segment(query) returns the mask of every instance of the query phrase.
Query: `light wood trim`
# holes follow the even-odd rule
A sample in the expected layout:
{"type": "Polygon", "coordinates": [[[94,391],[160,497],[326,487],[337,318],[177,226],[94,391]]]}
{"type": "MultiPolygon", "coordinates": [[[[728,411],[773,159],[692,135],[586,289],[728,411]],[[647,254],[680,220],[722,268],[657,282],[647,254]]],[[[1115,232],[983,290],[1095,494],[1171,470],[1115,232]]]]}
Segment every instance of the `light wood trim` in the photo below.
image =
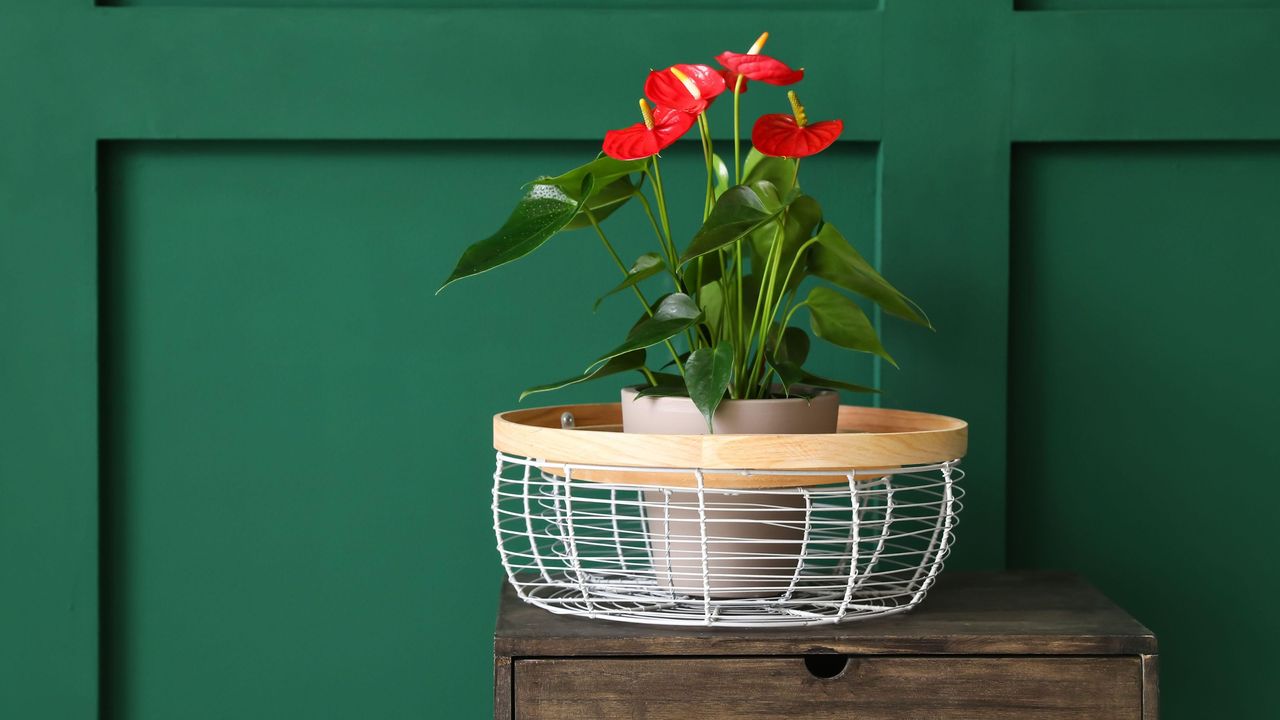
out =
{"type": "MultiPolygon", "coordinates": [[[[618,403],[557,406],[510,411],[494,416],[494,447],[503,452],[547,461],[548,467],[563,463],[651,468],[701,468],[705,470],[753,469],[757,470],[886,469],[907,465],[937,463],[962,457],[967,449],[967,422],[950,417],[918,412],[841,405],[837,433],[794,435],[658,435],[621,432],[621,409],[618,403]],[[560,416],[566,411],[574,413],[576,428],[560,429],[560,416]]],[[[747,476],[724,473],[707,473],[703,479],[708,487],[753,488],[826,484],[831,478],[778,474],[747,476]]],[[[688,474],[592,471],[576,471],[574,476],[588,480],[688,486],[694,480],[688,474]]]]}

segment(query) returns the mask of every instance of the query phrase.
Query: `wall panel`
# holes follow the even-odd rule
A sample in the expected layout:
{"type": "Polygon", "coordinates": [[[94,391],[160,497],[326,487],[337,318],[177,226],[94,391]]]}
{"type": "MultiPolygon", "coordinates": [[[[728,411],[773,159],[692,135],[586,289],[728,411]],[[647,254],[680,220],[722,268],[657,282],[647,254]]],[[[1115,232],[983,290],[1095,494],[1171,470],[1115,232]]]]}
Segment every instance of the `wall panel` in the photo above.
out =
{"type": "MultiPolygon", "coordinates": [[[[490,695],[488,638],[500,576],[488,513],[489,415],[514,406],[519,388],[577,373],[641,312],[628,294],[611,298],[593,315],[590,300],[616,282],[614,269],[590,229],[560,236],[527,260],[432,294],[463,247],[499,225],[525,181],[541,170],[556,173],[595,155],[594,143],[269,143],[106,143],[102,157],[101,326],[103,349],[102,485],[103,681],[105,709],[114,718],[317,717],[474,717],[490,695]],[[477,193],[477,176],[495,189],[477,193]]],[[[828,215],[870,254],[875,208],[875,147],[844,143],[805,179],[811,190],[831,198],[828,215]]],[[[622,210],[604,225],[630,258],[648,249],[649,229],[638,206],[622,210]]],[[[695,146],[670,152],[667,186],[702,186],[695,146]]],[[[527,400],[526,404],[608,400],[623,379],[527,400]]],[[[872,368],[835,351],[819,351],[818,368],[867,383],[872,368]]],[[[678,207],[673,222],[688,228],[701,207],[678,207]]]]}
{"type": "Polygon", "coordinates": [[[1273,478],[1280,459],[1273,435],[1280,404],[1275,382],[1280,343],[1280,286],[1274,278],[1280,259],[1280,144],[1275,143],[1021,144],[1014,159],[1010,364],[1009,559],[1015,567],[1066,568],[1082,572],[1154,630],[1160,640],[1165,715],[1169,718],[1250,717],[1269,703],[1271,667],[1264,650],[1280,643],[1280,625],[1270,599],[1280,586],[1272,533],[1280,492],[1273,478]]]}

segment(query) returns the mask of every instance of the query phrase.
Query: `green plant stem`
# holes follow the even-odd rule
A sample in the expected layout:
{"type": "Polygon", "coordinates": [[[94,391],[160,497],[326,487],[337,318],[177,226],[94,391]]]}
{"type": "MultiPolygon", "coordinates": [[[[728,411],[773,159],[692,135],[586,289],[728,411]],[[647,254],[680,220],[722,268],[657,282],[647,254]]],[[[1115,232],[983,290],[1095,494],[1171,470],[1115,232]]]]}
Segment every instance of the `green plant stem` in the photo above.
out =
{"type": "Polygon", "coordinates": [[[764,358],[769,326],[766,318],[777,275],[777,267],[781,261],[781,247],[785,239],[785,229],[786,213],[785,210],[780,220],[779,229],[766,263],[767,283],[762,286],[760,296],[757,300],[756,310],[753,314],[753,321],[749,334],[750,340],[756,342],[756,355],[747,376],[748,389],[758,384],[756,378],[764,365],[764,358]]]}
{"type": "MultiPolygon", "coordinates": [[[[789,292],[785,290],[788,286],[800,259],[802,258],[809,247],[818,242],[816,238],[812,238],[801,245],[791,263],[786,274],[782,287],[784,293],[788,293],[785,301],[781,301],[774,306],[766,323],[766,327],[772,327],[773,321],[779,308],[787,307],[791,308],[785,313],[783,322],[779,326],[783,331],[789,324],[792,317],[797,310],[807,304],[803,302],[792,306],[797,288],[793,288],[789,292]]],[[[781,342],[782,334],[780,331],[773,347],[775,351],[781,342]]],[[[768,380],[768,372],[763,380],[768,380]]],[[[762,392],[767,390],[767,387],[762,387],[762,392]]],[[[762,349],[767,355],[767,350],[762,349]]]]}
{"type": "MultiPolygon", "coordinates": [[[[667,239],[666,248],[668,256],[668,268],[675,282],[676,290],[679,291],[684,287],[678,272],[678,259],[671,233],[664,188],[661,176],[658,156],[654,155],[651,159],[653,184],[658,205],[658,211],[663,231],[667,239]]],[[[696,347],[696,343],[691,332],[686,332],[691,351],[696,347]]],[[[676,364],[683,376],[683,366],[676,356],[676,364]]],[[[675,354],[674,348],[672,349],[673,357],[675,354]]]]}
{"type": "Polygon", "coordinates": [[[807,249],[818,242],[817,238],[812,238],[801,245],[791,263],[783,282],[783,289],[788,286],[800,259],[803,257],[807,249]]]}
{"type": "Polygon", "coordinates": [[[699,114],[697,118],[706,168],[706,191],[704,199],[704,223],[709,215],[714,204],[714,168],[712,160],[712,150],[709,125],[705,112],[699,114]]]}
{"type": "MultiPolygon", "coordinates": [[[[736,315],[734,324],[735,342],[734,377],[741,381],[741,372],[747,363],[749,349],[741,336],[742,325],[744,318],[743,298],[744,294],[744,275],[742,245],[742,239],[734,242],[736,285],[735,299],[736,315]]],[[[740,123],[740,94],[745,79],[740,75],[736,78],[733,90],[733,126],[734,148],[734,185],[741,184],[740,123]]],[[[740,388],[738,394],[743,395],[746,388],[740,388]]],[[[730,305],[726,298],[725,306],[730,305]]]]}
{"type": "MultiPolygon", "coordinates": [[[[705,341],[706,346],[715,347],[717,339],[713,336],[706,322],[696,324],[694,328],[698,340],[705,341]]],[[[704,257],[699,257],[696,261],[695,280],[693,288],[689,288],[691,297],[695,297],[695,303],[703,285],[702,281],[704,257]]],[[[694,332],[685,331],[689,334],[690,350],[695,349],[698,345],[693,336],[694,332]]]]}
{"type": "Polygon", "coordinates": [[[675,270],[671,265],[671,257],[672,251],[668,248],[646,195],[641,190],[637,195],[648,218],[657,238],[664,257],[664,264],[668,273],[676,284],[677,291],[681,286],[681,282],[675,270]]]}
{"type": "MultiPolygon", "coordinates": [[[[801,308],[807,306],[807,301],[803,301],[792,306],[791,307],[784,317],[784,320],[779,327],[784,330],[786,329],[795,313],[801,308]]],[[[781,344],[781,332],[779,335],[778,343],[774,349],[776,350],[777,346],[781,344]]]]}
{"type": "MultiPolygon", "coordinates": [[[[674,246],[670,229],[667,207],[660,170],[658,156],[654,155],[651,159],[653,183],[658,204],[658,209],[663,231],[669,248],[674,252],[674,246]]],[[[676,259],[673,254],[672,259],[673,265],[676,259]]]]}
{"type": "MultiPolygon", "coordinates": [[[[625,278],[629,273],[625,264],[608,239],[591,211],[585,210],[588,219],[608,253],[622,273],[625,278]]],[[[648,316],[652,317],[654,313],[642,290],[637,285],[632,285],[631,288],[643,307],[648,316]]],[[[669,339],[664,342],[683,377],[684,371],[683,365],[679,358],[679,354],[669,339]]],[[[647,368],[641,368],[650,379],[652,385],[657,385],[647,368]]]]}
{"type": "MultiPolygon", "coordinates": [[[[779,220],[779,230],[766,265],[768,280],[766,288],[762,288],[762,293],[757,303],[761,324],[758,333],[758,347],[754,363],[747,377],[752,385],[756,384],[756,378],[765,367],[765,355],[768,333],[773,318],[776,314],[776,307],[772,298],[781,261],[781,248],[785,241],[785,226],[789,213],[790,205],[786,205],[779,220]]],[[[797,158],[791,185],[785,194],[789,196],[797,184],[800,159],[797,158]]],[[[752,334],[755,335],[755,314],[753,314],[752,334]]],[[[780,296],[777,301],[782,302],[780,296]]]]}
{"type": "MultiPolygon", "coordinates": [[[[746,355],[747,349],[743,341],[742,333],[744,317],[744,275],[742,245],[743,241],[739,240],[735,242],[735,260],[736,290],[735,294],[736,314],[734,323],[735,341],[735,347],[739,352],[735,353],[735,377],[740,377],[740,371],[746,363],[746,355]]],[[[726,306],[730,303],[726,302],[726,306]]]]}
{"type": "MultiPolygon", "coordinates": [[[[626,278],[629,273],[627,267],[608,239],[591,211],[585,210],[587,217],[609,255],[626,278]]],[[[652,317],[653,311],[642,290],[637,285],[632,285],[631,288],[649,316],[652,317]]]]}
{"type": "Polygon", "coordinates": [[[740,99],[741,88],[744,81],[743,76],[739,75],[736,80],[733,91],[733,111],[734,133],[734,184],[737,185],[741,183],[740,135],[740,99]]]}
{"type": "Polygon", "coordinates": [[[636,195],[640,201],[661,248],[663,249],[665,255],[666,249],[665,240],[662,233],[647,197],[642,191],[637,191],[636,195]]]}

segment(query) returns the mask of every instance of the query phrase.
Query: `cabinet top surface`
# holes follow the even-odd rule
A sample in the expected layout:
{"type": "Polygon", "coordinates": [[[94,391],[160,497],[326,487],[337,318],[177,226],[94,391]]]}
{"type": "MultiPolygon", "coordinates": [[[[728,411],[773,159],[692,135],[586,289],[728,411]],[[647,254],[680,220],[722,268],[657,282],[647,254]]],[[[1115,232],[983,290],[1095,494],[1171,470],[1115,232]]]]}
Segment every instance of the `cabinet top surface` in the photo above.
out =
{"type": "Polygon", "coordinates": [[[495,655],[509,657],[603,656],[612,655],[707,655],[800,654],[824,650],[852,654],[1075,655],[1155,654],[1157,644],[1152,633],[1081,578],[1067,573],[1023,572],[1015,573],[944,573],[918,608],[905,614],[829,625],[779,629],[661,627],[554,614],[521,601],[510,586],[504,582],[495,636],[495,655]]]}

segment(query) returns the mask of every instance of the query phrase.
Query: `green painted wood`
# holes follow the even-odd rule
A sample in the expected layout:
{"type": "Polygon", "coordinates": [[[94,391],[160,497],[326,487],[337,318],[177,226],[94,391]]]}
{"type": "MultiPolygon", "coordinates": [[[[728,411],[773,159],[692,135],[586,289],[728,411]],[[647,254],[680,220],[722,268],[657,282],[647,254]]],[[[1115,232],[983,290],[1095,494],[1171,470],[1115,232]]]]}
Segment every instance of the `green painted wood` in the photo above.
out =
{"type": "MultiPolygon", "coordinates": [[[[0,639],[0,716],[12,717],[89,718],[97,706],[98,641],[97,604],[98,556],[97,538],[98,494],[95,262],[94,146],[64,140],[46,143],[37,118],[14,113],[1,120],[4,140],[0,147],[0,347],[0,639]]],[[[4,77],[3,105],[13,108],[10,77],[4,77]]]]}
{"type": "Polygon", "coordinates": [[[1217,11],[1203,10],[1015,13],[1014,29],[1015,55],[1013,133],[1017,140],[1127,140],[1274,139],[1280,124],[1280,91],[1274,81],[1274,69],[1280,66],[1280,9],[1230,9],[1217,11]]]}
{"type": "MultiPolygon", "coordinates": [[[[316,8],[435,9],[458,9],[468,7],[469,3],[459,0],[97,0],[97,5],[108,7],[215,7],[226,8],[249,7],[255,8],[274,7],[316,8]]],[[[525,8],[560,9],[571,8],[596,9],[601,7],[599,0],[485,0],[485,8],[525,8]]],[[[877,7],[877,0],[800,0],[789,5],[793,9],[813,10],[818,9],[871,9],[877,7]]],[[[617,9],[650,9],[663,4],[648,0],[614,0],[608,6],[617,9]]],[[[735,0],[733,4],[735,8],[773,9],[776,4],[773,0],[735,0]]],[[[725,4],[716,0],[702,0],[698,2],[685,2],[678,6],[683,9],[699,7],[712,8],[725,4]]]]}
{"type": "MultiPolygon", "coordinates": [[[[105,515],[109,654],[104,658],[108,714],[120,718],[360,715],[373,704],[385,717],[466,716],[484,701],[490,655],[482,640],[492,621],[493,565],[485,484],[469,480],[491,461],[478,432],[494,409],[512,402],[509,382],[559,372],[529,350],[540,337],[504,302],[478,303],[457,294],[435,301],[422,273],[446,266],[455,250],[431,231],[439,207],[474,205],[478,213],[457,229],[480,232],[505,199],[473,200],[451,179],[468,171],[515,180],[529,162],[568,167],[585,148],[567,145],[540,151],[433,143],[138,143],[106,153],[105,320],[109,348],[105,426],[112,428],[103,485],[111,499],[105,515]],[[517,369],[501,367],[511,357],[528,358],[517,369]],[[464,348],[453,357],[442,352],[444,343],[464,348]]],[[[534,264],[546,272],[555,259],[582,274],[589,257],[572,246],[590,238],[572,236],[534,264]]],[[[546,311],[571,299],[566,286],[523,302],[524,308],[546,311]]],[[[553,332],[573,334],[568,312],[553,332]]],[[[579,306],[574,322],[592,319],[579,306]]],[[[480,292],[501,292],[500,280],[480,292]]]]}
{"type": "Polygon", "coordinates": [[[1082,571],[1156,633],[1161,643],[1162,704],[1167,718],[1260,717],[1273,705],[1271,648],[1280,642],[1280,626],[1271,599],[1280,586],[1270,533],[1280,493],[1272,477],[1280,457],[1273,435],[1280,402],[1274,386],[1280,324],[1271,310],[1280,304],[1274,269],[1280,266],[1280,195],[1280,143],[1057,144],[1020,146],[1014,163],[1010,447],[1010,561],[1017,566],[1069,567],[1082,571]]]}
{"type": "MultiPolygon", "coordinates": [[[[527,271],[554,280],[541,287],[499,270],[436,298],[422,273],[447,269],[457,252],[453,231],[481,234],[511,201],[502,194],[476,199],[453,179],[474,172],[516,187],[532,165],[563,170],[594,150],[584,142],[531,147],[513,143],[123,143],[104,154],[104,292],[105,374],[104,557],[105,706],[110,718],[167,718],[284,717],[361,715],[373,696],[383,717],[473,716],[489,696],[490,647],[499,567],[492,541],[486,477],[493,460],[487,437],[490,415],[514,405],[516,389],[564,375],[616,341],[612,330],[640,312],[622,295],[593,315],[590,301],[615,281],[589,229],[560,237],[528,262],[527,271]],[[433,232],[440,207],[474,207],[447,233],[433,232]]],[[[866,200],[874,198],[874,154],[847,146],[808,185],[831,192],[859,177],[866,200]]],[[[621,251],[640,254],[645,223],[638,209],[615,225],[621,251]]],[[[667,178],[697,172],[696,148],[686,146],[668,157],[667,178]]],[[[873,202],[860,214],[834,211],[832,221],[871,234],[873,202]]],[[[567,391],[562,400],[598,401],[620,383],[567,391]]],[[[701,207],[679,206],[674,220],[688,222],[701,207]]]]}
{"type": "MultiPolygon", "coordinates": [[[[880,12],[785,12],[688,10],[674,23],[670,11],[590,11],[502,10],[470,9],[442,12],[339,10],[165,8],[144,10],[105,8],[64,19],[85,45],[57,59],[47,71],[74,92],[61,101],[110,97],[114,102],[94,104],[96,131],[113,138],[274,138],[599,139],[605,129],[636,122],[635,106],[649,68],[668,65],[673,57],[709,59],[723,49],[749,45],[765,26],[777,36],[768,47],[797,65],[824,69],[805,85],[804,101],[812,110],[847,119],[846,140],[877,140],[880,126],[880,12]]],[[[746,93],[743,114],[788,111],[781,92],[746,93]]],[[[712,128],[723,137],[732,131],[723,118],[712,128]]]]}
{"type": "Polygon", "coordinates": [[[937,333],[898,323],[884,323],[885,341],[892,350],[904,354],[900,372],[886,367],[881,378],[892,406],[925,409],[968,419],[973,429],[964,468],[967,473],[964,526],[959,532],[952,567],[990,567],[1003,562],[1004,508],[1004,462],[1007,253],[1008,127],[1009,85],[997,80],[1011,75],[1009,47],[992,38],[1007,38],[1009,15],[1004,0],[985,0],[947,7],[925,0],[893,4],[886,14],[885,46],[905,49],[926,42],[945,63],[906,53],[885,64],[885,112],[881,176],[883,198],[880,221],[883,270],[928,310],[937,333]]]}
{"type": "MultiPolygon", "coordinates": [[[[0,716],[91,718],[102,704],[107,717],[345,714],[484,716],[489,678],[481,664],[491,590],[450,602],[425,581],[432,566],[497,578],[487,520],[487,413],[510,406],[517,388],[554,377],[632,310],[616,303],[590,315],[590,288],[612,282],[588,234],[552,244],[525,268],[550,273],[562,262],[581,272],[538,286],[499,273],[427,298],[464,243],[492,229],[529,175],[570,166],[592,153],[604,128],[629,123],[645,68],[746,45],[763,28],[775,33],[769,50],[815,72],[802,91],[814,117],[844,116],[847,144],[806,164],[806,184],[885,272],[932,312],[938,334],[885,322],[886,341],[905,369],[849,366],[885,385],[884,404],[954,413],[974,422],[967,504],[953,566],[1001,567],[1005,554],[1006,411],[1020,428],[1077,412],[1091,395],[1048,393],[1043,376],[1018,374],[1027,327],[1071,327],[1063,288],[1052,282],[1013,318],[1009,356],[1009,284],[1059,271],[1039,263],[1075,240],[1082,218],[1044,223],[1036,204],[1076,201],[1089,183],[1116,188],[1114,239],[1139,286],[1158,296],[1166,280],[1136,259],[1149,232],[1136,210],[1167,195],[1185,201],[1169,215],[1233,208],[1222,191],[1193,199],[1194,182],[1142,185],[1154,164],[1184,160],[1211,175],[1237,160],[1174,142],[1132,167],[1111,167],[1129,146],[1106,146],[1059,161],[1056,148],[1011,150],[1014,141],[1279,140],[1277,10],[1212,7],[1059,12],[1050,0],[937,3],[915,0],[857,3],[647,5],[619,10],[569,2],[526,7],[388,7],[397,0],[248,8],[256,0],[191,7],[96,7],[91,0],[0,1],[0,464],[0,677],[0,716]],[[449,485],[424,469],[433,450],[443,452],[436,475],[480,474],[449,485]],[[177,393],[195,387],[210,413],[197,414],[177,393]],[[437,350],[436,334],[464,342],[455,356],[437,350]],[[423,439],[444,428],[453,442],[437,449],[423,439]],[[424,506],[444,484],[451,507],[424,506]],[[251,303],[264,317],[241,322],[251,303]]],[[[1226,652],[1178,606],[1116,579],[1134,565],[1116,551],[1085,557],[1054,544],[1084,533],[1064,475],[1041,471],[1041,459],[1013,453],[1010,518],[1035,508],[1038,527],[1015,522],[1007,541],[1018,565],[1070,565],[1096,574],[1188,657],[1226,652]]],[[[1140,484],[1122,506],[1089,518],[1090,543],[1131,544],[1140,484]]],[[[1221,223],[1255,251],[1272,215],[1255,203],[1221,223]]],[[[1274,186],[1272,146],[1262,145],[1263,164],[1224,186],[1247,198],[1274,186]]],[[[1165,564],[1190,551],[1169,533],[1146,545],[1165,564]]],[[[780,92],[751,92],[746,114],[785,109],[780,92]]],[[[1171,326],[1158,324],[1123,360],[1170,342],[1171,326]]],[[[1165,715],[1190,718],[1204,697],[1189,688],[1165,715]]],[[[1188,479],[1160,515],[1194,508],[1188,479]]],[[[1148,455],[1168,449],[1167,437],[1152,432],[1133,440],[1148,455]]],[[[672,152],[672,169],[696,172],[694,147],[672,152]]],[[[622,223],[617,236],[635,254],[644,230],[622,223]]],[[[1246,554],[1227,554],[1226,576],[1253,569],[1246,554]]],[[[1185,562],[1207,566],[1221,555],[1202,544],[1185,562]]],[[[558,399],[599,399],[609,390],[583,386],[558,399]]],[[[1261,700],[1240,692],[1238,715],[1259,714],[1261,700]]],[[[1234,667],[1266,659],[1232,646],[1234,667]]],[[[1266,540],[1245,524],[1241,548],[1266,540]]],[[[1238,386],[1222,401],[1251,409],[1238,386]]],[[[1109,457],[1092,445],[1082,463],[1109,457]]]]}
{"type": "Polygon", "coordinates": [[[1014,0],[1015,9],[1035,11],[1083,11],[1150,10],[1210,9],[1220,10],[1229,9],[1274,8],[1278,5],[1275,0],[1014,0]]]}

